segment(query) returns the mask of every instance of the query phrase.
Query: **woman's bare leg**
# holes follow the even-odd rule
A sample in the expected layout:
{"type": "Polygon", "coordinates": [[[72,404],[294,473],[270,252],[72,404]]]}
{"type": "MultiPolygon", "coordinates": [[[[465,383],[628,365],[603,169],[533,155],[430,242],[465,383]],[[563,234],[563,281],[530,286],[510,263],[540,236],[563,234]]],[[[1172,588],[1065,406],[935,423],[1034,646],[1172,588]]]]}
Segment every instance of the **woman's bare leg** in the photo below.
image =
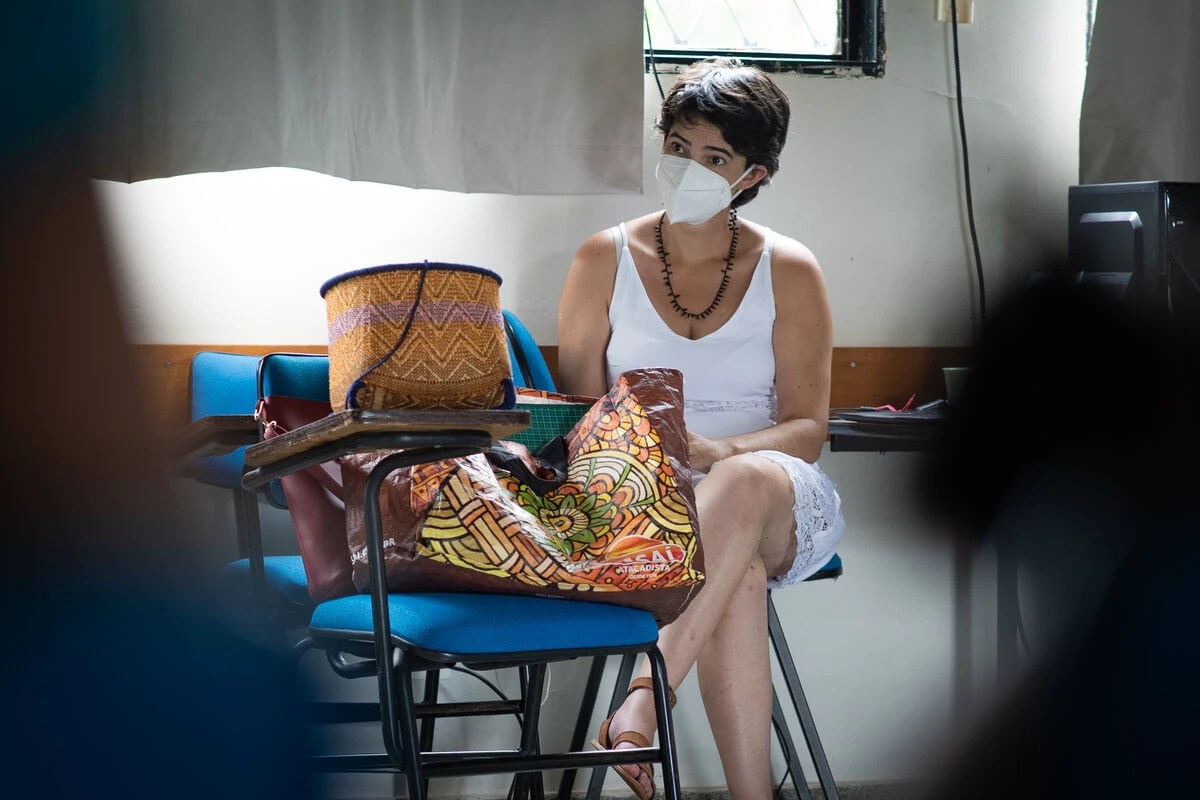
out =
{"type": "Polygon", "coordinates": [[[770,728],[772,689],[768,642],[766,599],[767,595],[765,571],[757,561],[747,571],[741,584],[734,592],[710,639],[697,661],[697,677],[701,695],[720,758],[730,798],[769,798],[771,793],[770,755],[770,728]]]}
{"type": "MultiPolygon", "coordinates": [[[[732,782],[760,761],[767,748],[753,741],[746,744],[734,741],[728,730],[756,725],[763,728],[760,739],[769,739],[770,686],[765,604],[765,576],[786,570],[795,552],[791,483],[784,469],[765,459],[748,454],[719,462],[697,488],[696,497],[706,576],[704,587],[677,621],[661,629],[659,641],[672,687],[677,686],[701,656],[712,662],[712,669],[705,668],[702,681],[729,686],[728,703],[708,707],[724,766],[737,773],[726,778],[732,782]],[[747,668],[756,674],[755,681],[737,680],[747,668]],[[760,678],[764,664],[768,670],[766,679],[760,678]],[[750,598],[757,592],[757,603],[750,598]]],[[[610,727],[610,736],[634,729],[652,738],[656,723],[651,693],[635,691],[619,709],[610,727]]],[[[638,674],[649,675],[649,666],[644,660],[638,674]]],[[[624,767],[631,775],[638,772],[636,765],[624,767]]],[[[638,777],[648,787],[648,775],[638,777]]],[[[701,691],[711,696],[714,690],[710,687],[701,691]]]]}

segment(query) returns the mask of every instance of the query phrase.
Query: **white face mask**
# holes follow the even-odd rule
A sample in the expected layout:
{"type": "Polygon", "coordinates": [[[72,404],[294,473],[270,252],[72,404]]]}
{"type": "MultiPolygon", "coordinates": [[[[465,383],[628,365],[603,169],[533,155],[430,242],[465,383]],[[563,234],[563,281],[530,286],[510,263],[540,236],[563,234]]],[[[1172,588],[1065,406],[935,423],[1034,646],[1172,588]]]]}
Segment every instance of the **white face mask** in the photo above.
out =
{"type": "MultiPolygon", "coordinates": [[[[731,196],[731,184],[726,182],[724,178],[694,160],[663,153],[656,168],[656,175],[661,197],[670,223],[685,222],[695,224],[706,222],[723,209],[728,207],[741,190],[731,196]]],[[[743,179],[754,168],[751,164],[733,184],[743,179]]]]}

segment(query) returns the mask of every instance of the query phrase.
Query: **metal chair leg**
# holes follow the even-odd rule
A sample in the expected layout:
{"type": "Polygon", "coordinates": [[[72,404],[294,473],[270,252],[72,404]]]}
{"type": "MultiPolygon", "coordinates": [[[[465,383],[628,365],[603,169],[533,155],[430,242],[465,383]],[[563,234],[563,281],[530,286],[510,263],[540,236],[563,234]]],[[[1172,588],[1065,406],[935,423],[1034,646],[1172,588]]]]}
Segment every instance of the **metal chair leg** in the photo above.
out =
{"type": "MultiPolygon", "coordinates": [[[[518,752],[522,755],[531,755],[539,752],[538,727],[540,716],[540,700],[544,685],[545,664],[533,664],[520,667],[519,673],[522,715],[519,748],[518,752]]],[[[510,800],[528,800],[541,797],[536,787],[540,785],[540,773],[517,772],[513,774],[509,795],[510,800]]]]}
{"type": "MultiPolygon", "coordinates": [[[[611,716],[622,703],[631,680],[636,659],[635,655],[629,654],[622,657],[606,716],[611,716]]],[[[588,800],[599,800],[603,787],[604,779],[608,768],[597,768],[592,771],[587,794],[588,800]]]]}
{"type": "Polygon", "coordinates": [[[772,599],[768,592],[767,606],[769,635],[798,719],[810,753],[825,800],[840,800],[837,789],[810,710],[803,691],[798,674],[772,599]]]}
{"type": "MultiPolygon", "coordinates": [[[[546,670],[546,664],[532,664],[521,668],[524,703],[521,734],[520,751],[522,755],[533,755],[539,752],[540,746],[538,735],[541,701],[544,690],[546,670]]],[[[514,775],[513,794],[515,800],[524,800],[528,798],[540,800],[544,794],[540,773],[521,772],[514,775]]]]}
{"type": "MultiPolygon", "coordinates": [[[[521,671],[524,679],[526,709],[523,715],[522,742],[523,752],[533,755],[540,754],[540,715],[546,680],[549,668],[546,664],[525,666],[521,671]]],[[[528,773],[528,795],[531,800],[545,800],[545,789],[542,771],[528,773]]]]}
{"type": "MultiPolygon", "coordinates": [[[[584,690],[574,731],[570,743],[570,751],[582,751],[585,745],[607,660],[606,656],[595,656],[592,660],[584,690]]],[[[563,770],[556,800],[570,800],[574,785],[577,769],[563,770]]]]}
{"type": "MultiPolygon", "coordinates": [[[[670,708],[668,676],[664,658],[656,645],[648,654],[652,669],[657,722],[657,729],[661,759],[660,763],[666,800],[682,800],[672,713],[670,708]]],[[[629,658],[632,667],[633,659],[629,658]]]]}
{"type": "MultiPolygon", "coordinates": [[[[433,750],[436,716],[431,716],[421,718],[419,731],[420,743],[419,752],[427,752],[433,750]]],[[[423,695],[423,704],[432,705],[437,703],[440,680],[440,671],[436,670],[425,671],[425,681],[423,695]]],[[[423,793],[428,794],[428,779],[423,781],[423,793]]]]}
{"type": "MultiPolygon", "coordinates": [[[[835,782],[772,599],[768,592],[768,630],[770,640],[820,784],[825,800],[841,800],[835,782]]],[[[773,689],[772,708],[772,723],[781,746],[786,755],[794,789],[799,800],[811,800],[812,796],[778,693],[773,689]]],[[[604,668],[604,659],[593,660],[577,720],[572,750],[581,747],[593,710],[604,668]]],[[[620,706],[631,678],[636,657],[629,654],[622,659],[607,712],[610,716],[620,706]]],[[[587,795],[588,800],[598,800],[603,788],[605,769],[594,769],[590,780],[587,795]]],[[[575,776],[572,771],[563,775],[556,800],[569,800],[575,776]]]]}
{"type": "Polygon", "coordinates": [[[249,565],[252,617],[260,632],[271,645],[282,646],[286,643],[286,633],[277,626],[277,620],[272,619],[273,604],[266,582],[264,567],[265,563],[257,496],[253,491],[240,488],[233,490],[239,557],[248,559],[249,565]]]}
{"type": "Polygon", "coordinates": [[[385,722],[385,726],[395,725],[393,729],[398,731],[400,757],[405,775],[409,800],[424,800],[427,796],[427,782],[423,778],[421,762],[420,741],[416,721],[415,700],[412,689],[412,673],[408,654],[401,649],[397,649],[397,664],[394,670],[396,677],[396,705],[392,713],[385,712],[385,717],[392,717],[385,722]]]}
{"type": "Polygon", "coordinates": [[[791,777],[792,784],[798,800],[811,800],[811,796],[800,760],[786,719],[777,693],[773,687],[772,696],[772,723],[788,764],[788,770],[791,777]]]}

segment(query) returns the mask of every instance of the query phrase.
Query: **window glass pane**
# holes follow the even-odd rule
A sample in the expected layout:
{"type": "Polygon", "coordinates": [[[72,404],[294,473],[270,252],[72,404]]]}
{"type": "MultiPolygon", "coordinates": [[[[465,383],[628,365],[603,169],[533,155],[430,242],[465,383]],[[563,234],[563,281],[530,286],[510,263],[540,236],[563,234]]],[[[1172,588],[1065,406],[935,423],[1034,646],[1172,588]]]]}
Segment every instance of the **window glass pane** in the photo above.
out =
{"type": "Polygon", "coordinates": [[[645,43],[648,48],[652,42],[653,50],[675,50],[705,52],[716,50],[741,50],[751,57],[756,53],[783,53],[828,56],[842,56],[839,20],[841,0],[645,0],[650,40],[645,43]]]}

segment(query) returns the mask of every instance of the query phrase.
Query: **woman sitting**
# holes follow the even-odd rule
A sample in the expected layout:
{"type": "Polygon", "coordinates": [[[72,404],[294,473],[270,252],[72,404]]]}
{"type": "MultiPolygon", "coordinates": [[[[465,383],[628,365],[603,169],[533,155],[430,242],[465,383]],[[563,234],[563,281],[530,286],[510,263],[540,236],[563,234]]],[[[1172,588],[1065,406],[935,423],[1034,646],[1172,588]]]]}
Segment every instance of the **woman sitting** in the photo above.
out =
{"type": "MultiPolygon", "coordinates": [[[[767,799],[771,794],[769,748],[772,695],[766,608],[767,590],[801,581],[821,568],[834,553],[844,528],[837,489],[815,463],[826,439],[832,346],[830,312],[821,270],[808,248],[737,213],[777,171],[790,117],[789,100],[765,73],[731,60],[708,60],[688,67],[665,98],[656,124],[664,143],[656,174],[665,208],[595,234],[583,243],[569,267],[559,310],[559,368],[566,392],[601,396],[621,372],[640,367],[671,367],[683,372],[690,464],[695,473],[698,521],[706,568],[706,584],[680,618],[660,631],[660,645],[674,689],[694,666],[731,797],[767,799]]],[[[623,705],[603,724],[596,743],[601,747],[648,746],[655,730],[655,711],[645,662],[623,705]]],[[[617,766],[621,778],[644,800],[655,794],[650,765],[617,766]]]]}

